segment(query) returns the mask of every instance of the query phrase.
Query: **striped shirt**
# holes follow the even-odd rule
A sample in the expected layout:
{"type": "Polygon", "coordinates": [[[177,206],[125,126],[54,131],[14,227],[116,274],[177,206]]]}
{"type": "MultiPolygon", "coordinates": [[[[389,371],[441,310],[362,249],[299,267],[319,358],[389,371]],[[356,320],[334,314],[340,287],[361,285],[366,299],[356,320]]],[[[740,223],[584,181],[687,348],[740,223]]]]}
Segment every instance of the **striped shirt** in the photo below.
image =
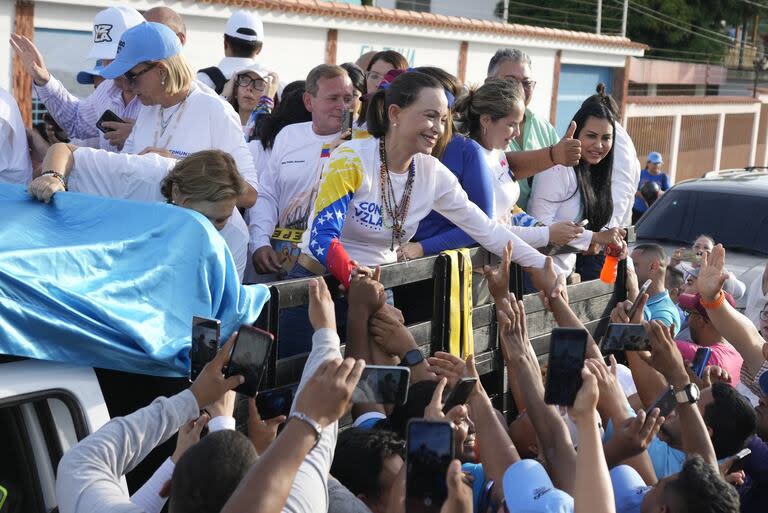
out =
{"type": "Polygon", "coordinates": [[[46,85],[42,86],[33,85],[39,98],[56,121],[66,132],[70,138],[85,139],[98,137],[100,149],[116,152],[121,151],[109,142],[97,128],[96,123],[106,110],[110,110],[123,120],[135,120],[142,105],[135,96],[127,105],[123,102],[122,91],[113,80],[106,80],[97,87],[92,94],[83,99],[77,98],[68,91],[59,80],[52,76],[46,85]]]}

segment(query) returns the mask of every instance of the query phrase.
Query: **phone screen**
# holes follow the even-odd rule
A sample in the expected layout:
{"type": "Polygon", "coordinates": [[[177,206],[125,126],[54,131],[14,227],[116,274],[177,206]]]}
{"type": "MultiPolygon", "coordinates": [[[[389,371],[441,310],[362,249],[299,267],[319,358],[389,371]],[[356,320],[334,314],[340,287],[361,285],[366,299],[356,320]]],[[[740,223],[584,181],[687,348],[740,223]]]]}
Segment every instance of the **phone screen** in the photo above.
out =
{"type": "Polygon", "coordinates": [[[649,413],[654,408],[658,408],[660,411],[660,415],[666,417],[675,409],[678,403],[675,397],[674,389],[670,386],[660,395],[656,399],[653,404],[648,410],[649,413]]]}
{"type": "Polygon", "coordinates": [[[390,366],[371,366],[366,366],[352,396],[352,402],[358,404],[372,403],[377,404],[402,404],[406,403],[410,376],[410,370],[404,367],[390,366]]]}
{"type": "Polygon", "coordinates": [[[256,397],[256,404],[260,417],[265,420],[277,417],[282,415],[287,416],[290,412],[291,407],[299,384],[294,384],[261,392],[256,397]]]}
{"type": "Polygon", "coordinates": [[[345,112],[344,117],[342,121],[342,126],[341,130],[343,137],[343,139],[348,140],[352,140],[352,135],[351,131],[353,123],[353,112],[354,111],[350,110],[345,112]],[[345,132],[349,132],[348,134],[345,132]]]}
{"type": "Polygon", "coordinates": [[[627,324],[613,323],[608,325],[606,333],[603,340],[602,347],[603,351],[643,351],[650,350],[650,340],[643,326],[639,324],[627,324]]]}
{"type": "Polygon", "coordinates": [[[450,394],[443,407],[443,412],[448,413],[453,408],[458,405],[466,404],[467,401],[474,387],[477,382],[477,378],[464,377],[460,380],[450,394]]]}
{"type": "Polygon", "coordinates": [[[556,328],[551,332],[549,360],[545,391],[545,403],[550,404],[572,406],[576,395],[582,384],[581,372],[584,365],[587,337],[587,333],[584,329],[556,328]]]}
{"type": "Polygon", "coordinates": [[[704,347],[699,347],[696,352],[694,358],[692,362],[692,370],[696,375],[697,377],[701,378],[711,356],[711,349],[704,347]]]}
{"type": "Polygon", "coordinates": [[[274,338],[270,333],[243,324],[238,333],[226,372],[226,376],[243,375],[246,380],[234,390],[240,393],[252,398],[256,393],[261,382],[274,338]]]}
{"type": "Polygon", "coordinates": [[[447,497],[446,475],[448,467],[454,456],[453,430],[450,424],[446,422],[432,422],[420,419],[410,421],[408,425],[407,444],[406,513],[438,513],[447,497]]]}
{"type": "Polygon", "coordinates": [[[205,365],[215,357],[218,351],[220,338],[220,321],[215,319],[210,319],[198,317],[193,317],[192,324],[192,340],[190,352],[190,358],[191,362],[190,371],[190,381],[194,381],[200,373],[205,365]]]}
{"type": "Polygon", "coordinates": [[[743,470],[745,465],[746,460],[751,454],[751,449],[745,448],[736,454],[736,458],[729,468],[726,474],[729,474],[743,470]]]}

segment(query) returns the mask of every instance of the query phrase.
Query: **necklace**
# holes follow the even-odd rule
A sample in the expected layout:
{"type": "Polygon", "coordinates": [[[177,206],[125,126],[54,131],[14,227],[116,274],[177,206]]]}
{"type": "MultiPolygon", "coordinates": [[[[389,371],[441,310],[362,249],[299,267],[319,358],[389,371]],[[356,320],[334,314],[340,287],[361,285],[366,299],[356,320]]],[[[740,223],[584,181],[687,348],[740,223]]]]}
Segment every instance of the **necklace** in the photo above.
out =
{"type": "Polygon", "coordinates": [[[187,105],[186,101],[191,93],[192,89],[190,88],[183,100],[180,102],[169,116],[167,120],[164,119],[165,108],[161,106],[158,112],[159,118],[159,126],[156,130],[154,136],[154,142],[153,146],[158,147],[165,147],[170,142],[170,138],[174,134],[172,129],[169,136],[162,144],[160,141],[164,136],[172,120],[176,120],[173,125],[174,130],[187,105]]]}
{"type": "Polygon", "coordinates": [[[395,191],[390,177],[387,163],[384,138],[379,139],[379,147],[381,164],[380,169],[380,184],[384,215],[382,221],[383,226],[391,230],[391,243],[390,250],[394,252],[395,241],[397,241],[398,246],[402,246],[402,240],[405,234],[405,230],[404,226],[410,204],[412,190],[415,177],[415,162],[412,158],[409,166],[408,177],[399,203],[395,197],[395,191]]]}

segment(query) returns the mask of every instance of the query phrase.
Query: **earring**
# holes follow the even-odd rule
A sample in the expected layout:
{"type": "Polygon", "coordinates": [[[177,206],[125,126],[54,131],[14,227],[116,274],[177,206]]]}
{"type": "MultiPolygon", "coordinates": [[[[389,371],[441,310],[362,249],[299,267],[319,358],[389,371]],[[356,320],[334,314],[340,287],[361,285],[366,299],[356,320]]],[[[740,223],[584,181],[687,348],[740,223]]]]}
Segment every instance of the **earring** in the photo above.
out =
{"type": "Polygon", "coordinates": [[[166,78],[165,75],[161,75],[161,85],[163,85],[164,86],[166,82],[166,78]]]}
{"type": "Polygon", "coordinates": [[[398,125],[395,121],[392,125],[393,127],[397,127],[398,125]]]}

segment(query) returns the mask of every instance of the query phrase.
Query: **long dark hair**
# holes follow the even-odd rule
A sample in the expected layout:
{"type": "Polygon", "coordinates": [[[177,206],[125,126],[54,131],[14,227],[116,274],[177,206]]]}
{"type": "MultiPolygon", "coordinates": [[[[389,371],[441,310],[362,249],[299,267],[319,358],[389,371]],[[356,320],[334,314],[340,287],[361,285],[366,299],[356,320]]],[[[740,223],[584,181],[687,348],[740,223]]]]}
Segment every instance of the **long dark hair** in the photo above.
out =
{"type": "Polygon", "coordinates": [[[378,138],[386,136],[389,126],[388,109],[390,105],[397,105],[402,108],[406,108],[416,100],[422,89],[429,88],[443,90],[441,84],[434,77],[415,71],[402,74],[395,79],[387,89],[380,89],[370,99],[366,117],[368,132],[373,136],[378,138]]]}
{"type": "MultiPolygon", "coordinates": [[[[580,195],[584,216],[589,222],[586,228],[592,231],[599,231],[609,222],[613,213],[613,206],[611,190],[611,182],[615,141],[614,139],[611,149],[603,159],[597,164],[591,165],[582,158],[574,168],[577,180],[577,191],[580,195]]],[[[574,137],[578,138],[584,125],[590,117],[609,120],[615,137],[615,118],[611,104],[612,98],[604,93],[604,88],[598,87],[598,93],[588,98],[574,116],[573,120],[577,126],[574,137]]]]}
{"type": "MultiPolygon", "coordinates": [[[[463,94],[463,87],[458,78],[442,69],[437,67],[428,66],[414,68],[414,71],[426,74],[436,79],[442,86],[446,93],[450,93],[455,100],[463,94]]],[[[436,144],[432,151],[432,156],[442,160],[446,148],[453,136],[455,129],[452,120],[450,120],[443,134],[436,144]]],[[[453,107],[449,105],[450,110],[453,111],[453,107]]]]}
{"type": "Polygon", "coordinates": [[[267,150],[271,149],[279,132],[287,125],[304,122],[311,121],[311,114],[306,108],[303,101],[303,94],[305,91],[305,81],[301,80],[290,83],[284,88],[281,100],[276,108],[270,115],[262,117],[260,121],[254,129],[254,139],[259,139],[264,149],[267,150]]]}

